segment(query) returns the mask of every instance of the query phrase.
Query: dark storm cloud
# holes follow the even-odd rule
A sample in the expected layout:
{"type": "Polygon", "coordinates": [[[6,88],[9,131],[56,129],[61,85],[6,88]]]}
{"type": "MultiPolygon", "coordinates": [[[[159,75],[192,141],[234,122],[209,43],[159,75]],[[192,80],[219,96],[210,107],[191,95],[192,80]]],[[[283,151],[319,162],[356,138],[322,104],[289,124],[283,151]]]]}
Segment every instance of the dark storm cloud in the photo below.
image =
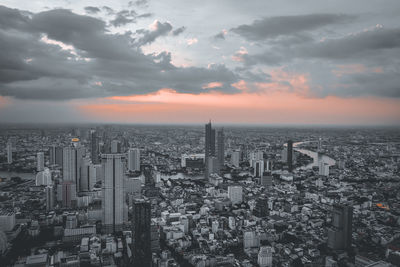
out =
{"type": "Polygon", "coordinates": [[[101,11],[98,7],[90,6],[88,6],[83,9],[87,12],[85,13],[92,14],[96,14],[101,11]]]}
{"type": "Polygon", "coordinates": [[[298,56],[327,58],[336,59],[352,57],[354,58],[367,55],[373,52],[375,53],[385,49],[392,49],[400,47],[400,28],[391,29],[381,28],[375,28],[375,29],[349,35],[342,38],[325,40],[318,43],[314,43],[308,46],[303,46],[299,48],[298,56]]]}
{"type": "Polygon", "coordinates": [[[305,31],[313,30],[331,24],[340,24],[348,22],[354,19],[354,16],[341,14],[342,15],[334,14],[311,14],[307,15],[286,16],[268,17],[260,20],[256,20],[251,24],[243,24],[230,30],[252,41],[257,41],[272,38],[283,35],[290,35],[305,31]]]}
{"type": "Polygon", "coordinates": [[[185,28],[187,27],[184,26],[180,27],[176,29],[173,31],[173,35],[176,36],[182,33],[187,29],[185,28]]]}
{"type": "Polygon", "coordinates": [[[121,34],[112,34],[107,29],[106,23],[99,19],[88,16],[78,15],[68,10],[58,9],[25,16],[18,11],[2,7],[0,13],[14,18],[10,20],[0,20],[0,48],[2,52],[0,56],[0,95],[26,99],[39,99],[62,100],[79,98],[100,97],[119,95],[144,94],[154,92],[162,88],[171,88],[180,92],[199,93],[204,91],[203,86],[211,82],[222,82],[224,86],[217,89],[226,92],[233,92],[237,90],[229,85],[238,81],[238,77],[223,65],[213,65],[208,68],[181,68],[174,66],[171,62],[171,55],[168,51],[157,54],[144,55],[139,46],[151,43],[159,37],[166,35],[172,31],[172,25],[167,22],[163,23],[156,21],[152,30],[140,30],[137,39],[131,38],[131,33],[121,34]]]}
{"type": "Polygon", "coordinates": [[[158,37],[167,35],[172,29],[173,28],[171,24],[167,22],[162,23],[158,21],[155,21],[154,25],[154,30],[148,30],[142,29],[137,31],[137,33],[141,34],[142,36],[138,41],[138,46],[142,46],[154,42],[158,37]]]}
{"type": "Polygon", "coordinates": [[[400,45],[400,28],[381,28],[380,26],[376,28],[334,39],[328,39],[316,41],[306,35],[297,35],[297,37],[292,36],[288,38],[279,38],[270,42],[272,48],[268,49],[261,53],[251,55],[249,54],[234,54],[241,58],[246,65],[262,64],[275,65],[291,61],[297,58],[307,59],[308,58],[315,58],[347,61],[352,59],[360,60],[358,59],[366,60],[374,56],[374,61],[392,57],[387,55],[393,52],[393,56],[399,53],[400,45]],[[384,57],[379,57],[382,53],[384,57]]]}

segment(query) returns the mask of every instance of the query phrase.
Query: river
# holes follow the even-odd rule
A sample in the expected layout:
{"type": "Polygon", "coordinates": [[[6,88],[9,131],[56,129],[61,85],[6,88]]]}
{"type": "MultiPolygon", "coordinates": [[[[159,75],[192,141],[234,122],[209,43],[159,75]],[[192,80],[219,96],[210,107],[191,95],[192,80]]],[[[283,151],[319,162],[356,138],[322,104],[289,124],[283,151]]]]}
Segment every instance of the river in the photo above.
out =
{"type": "Polygon", "coordinates": [[[294,149],[299,152],[306,155],[311,156],[309,157],[313,158],[313,162],[305,166],[299,168],[302,169],[310,169],[314,167],[318,167],[320,161],[324,161],[326,163],[330,166],[331,166],[335,165],[336,161],[328,156],[320,153],[305,149],[299,148],[296,147],[307,142],[297,142],[293,144],[294,149]]]}

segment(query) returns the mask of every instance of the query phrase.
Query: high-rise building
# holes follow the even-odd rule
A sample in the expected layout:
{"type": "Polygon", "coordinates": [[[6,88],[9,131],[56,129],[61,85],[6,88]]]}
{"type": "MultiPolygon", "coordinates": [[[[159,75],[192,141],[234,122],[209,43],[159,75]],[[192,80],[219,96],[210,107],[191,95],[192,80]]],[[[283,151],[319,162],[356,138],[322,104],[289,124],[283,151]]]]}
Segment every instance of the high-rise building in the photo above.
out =
{"type": "Polygon", "coordinates": [[[207,178],[209,178],[211,174],[220,172],[219,171],[219,165],[218,160],[215,156],[211,156],[207,158],[206,167],[205,173],[207,178]]]}
{"type": "Polygon", "coordinates": [[[322,159],[320,162],[319,160],[319,175],[324,176],[329,176],[329,164],[325,163],[322,159]]]}
{"type": "Polygon", "coordinates": [[[287,145],[287,163],[289,172],[291,172],[293,168],[293,142],[292,140],[288,140],[287,145]]]}
{"type": "Polygon", "coordinates": [[[39,172],[44,170],[44,153],[42,152],[38,152],[37,155],[37,171],[39,172]]]}
{"type": "Polygon", "coordinates": [[[261,267],[271,267],[272,265],[272,247],[268,246],[261,246],[260,249],[258,256],[258,265],[261,267]]]}
{"type": "Polygon", "coordinates": [[[225,153],[224,142],[224,130],[222,129],[217,132],[217,157],[220,171],[224,166],[225,153]]]}
{"type": "Polygon", "coordinates": [[[240,165],[239,166],[240,162],[240,151],[233,151],[231,155],[231,164],[235,167],[239,167],[240,165]]]}
{"type": "Polygon", "coordinates": [[[55,198],[54,193],[53,186],[50,185],[45,187],[46,203],[46,211],[50,211],[54,209],[55,198]]]}
{"type": "Polygon", "coordinates": [[[69,147],[64,147],[63,152],[63,181],[71,181],[75,183],[77,191],[78,190],[79,192],[80,178],[80,174],[81,174],[80,170],[82,162],[83,148],[78,146],[77,147],[73,146],[67,146],[69,147]]]}
{"type": "Polygon", "coordinates": [[[127,193],[131,195],[135,198],[141,198],[141,195],[142,183],[140,178],[129,178],[125,180],[126,182],[126,187],[125,185],[126,193],[127,193]]]}
{"type": "Polygon", "coordinates": [[[212,127],[211,120],[209,123],[205,125],[205,156],[206,160],[209,156],[216,156],[215,151],[215,129],[212,129],[212,127]]]}
{"type": "Polygon", "coordinates": [[[124,203],[123,184],[124,176],[123,163],[122,161],[124,156],[121,154],[102,154],[102,164],[104,164],[104,180],[102,186],[103,199],[102,201],[103,219],[103,223],[105,232],[115,232],[121,230],[124,220],[123,212],[124,210],[124,203]]]}
{"type": "Polygon", "coordinates": [[[243,190],[241,186],[228,186],[228,196],[232,203],[233,204],[237,204],[242,202],[243,200],[243,190]]]}
{"type": "Polygon", "coordinates": [[[353,207],[348,205],[342,204],[334,204],[332,211],[332,219],[331,226],[328,230],[328,247],[332,249],[339,250],[346,250],[351,247],[352,239],[352,227],[353,207]]]}
{"type": "Polygon", "coordinates": [[[133,202],[132,221],[133,247],[132,251],[133,251],[134,266],[151,266],[152,255],[151,248],[151,205],[149,201],[144,199],[135,199],[133,202]]]}
{"type": "Polygon", "coordinates": [[[12,152],[13,147],[11,142],[9,141],[7,144],[7,162],[8,164],[12,164],[13,161],[12,152]]]}
{"type": "Polygon", "coordinates": [[[90,173],[93,166],[89,158],[86,158],[82,159],[80,178],[80,185],[79,187],[81,192],[90,191],[92,190],[94,185],[96,182],[96,178],[95,176],[93,180],[93,176],[91,177],[90,173]]]}
{"type": "Polygon", "coordinates": [[[254,177],[261,177],[263,175],[264,171],[264,162],[263,160],[259,160],[259,161],[254,162],[254,177]]]}
{"type": "Polygon", "coordinates": [[[93,164],[98,164],[99,162],[99,139],[95,130],[91,130],[90,132],[91,152],[91,160],[93,164]]]}
{"type": "Polygon", "coordinates": [[[137,148],[130,148],[128,152],[128,170],[131,171],[140,171],[140,150],[137,148]]]}
{"type": "Polygon", "coordinates": [[[56,164],[60,166],[61,168],[63,165],[63,148],[61,147],[57,147],[56,145],[52,145],[49,149],[50,165],[54,165],[56,164]]]}
{"type": "Polygon", "coordinates": [[[64,208],[71,208],[75,206],[76,202],[76,192],[77,192],[76,188],[76,184],[72,181],[62,181],[59,187],[58,193],[62,194],[61,195],[62,205],[64,208]]]}
{"type": "Polygon", "coordinates": [[[121,153],[121,142],[118,140],[112,140],[111,143],[111,152],[112,154],[117,153],[121,153]]]}

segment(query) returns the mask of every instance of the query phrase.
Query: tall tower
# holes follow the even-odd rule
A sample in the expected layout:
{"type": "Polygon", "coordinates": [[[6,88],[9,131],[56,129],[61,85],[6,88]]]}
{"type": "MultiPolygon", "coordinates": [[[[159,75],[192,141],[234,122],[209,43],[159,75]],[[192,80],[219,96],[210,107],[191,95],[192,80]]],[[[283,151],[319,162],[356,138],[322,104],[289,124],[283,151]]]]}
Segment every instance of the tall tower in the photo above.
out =
{"type": "Polygon", "coordinates": [[[149,201],[144,199],[135,199],[133,202],[133,207],[132,230],[134,243],[133,244],[133,252],[134,266],[151,266],[152,255],[151,250],[151,205],[149,201]]]}
{"type": "Polygon", "coordinates": [[[44,153],[42,152],[38,152],[37,155],[37,171],[39,172],[44,170],[44,153]]]}
{"type": "Polygon", "coordinates": [[[124,175],[123,164],[123,154],[105,154],[101,156],[104,166],[104,179],[102,187],[103,198],[102,200],[103,220],[103,224],[107,233],[114,232],[122,230],[123,220],[124,197],[123,190],[124,175]]]}
{"type": "Polygon", "coordinates": [[[128,152],[128,167],[129,171],[140,171],[140,150],[136,148],[130,148],[128,152]]]}
{"type": "Polygon", "coordinates": [[[13,162],[12,153],[12,143],[9,141],[7,144],[7,163],[10,164],[13,162]]]}
{"type": "Polygon", "coordinates": [[[224,147],[224,130],[222,129],[217,132],[217,155],[219,167],[219,169],[222,169],[224,165],[225,152],[224,147]]]}
{"type": "Polygon", "coordinates": [[[91,130],[90,132],[91,150],[91,160],[93,164],[98,164],[99,162],[99,140],[97,134],[98,133],[94,130],[91,130]]]}
{"type": "Polygon", "coordinates": [[[260,249],[258,256],[258,265],[261,267],[268,267],[272,266],[272,247],[268,246],[261,246],[260,249]]]}
{"type": "Polygon", "coordinates": [[[54,193],[53,186],[50,185],[45,187],[46,203],[46,211],[50,211],[54,209],[54,193]]]}
{"type": "Polygon", "coordinates": [[[352,236],[352,227],[353,207],[348,205],[341,204],[339,205],[337,204],[333,206],[332,213],[332,219],[331,226],[328,230],[328,245],[331,249],[344,250],[351,248],[352,236]]]}
{"type": "Polygon", "coordinates": [[[69,147],[64,147],[63,152],[63,181],[70,181],[74,182],[78,191],[81,189],[79,189],[80,181],[82,157],[83,151],[81,147],[67,146],[69,147]]]}
{"type": "Polygon", "coordinates": [[[293,142],[292,140],[288,140],[287,145],[287,163],[289,172],[291,172],[293,168],[292,163],[293,165],[293,142]]]}
{"type": "Polygon", "coordinates": [[[211,120],[209,123],[205,125],[205,157],[207,158],[210,156],[215,156],[215,129],[212,129],[211,120]]]}
{"type": "Polygon", "coordinates": [[[214,162],[214,158],[217,163],[219,166],[218,161],[215,157],[215,129],[212,129],[211,120],[209,123],[205,125],[205,178],[209,178],[209,174],[215,171],[214,170],[218,169],[216,165],[214,168],[214,163],[212,167],[211,169],[210,162],[214,162]]]}

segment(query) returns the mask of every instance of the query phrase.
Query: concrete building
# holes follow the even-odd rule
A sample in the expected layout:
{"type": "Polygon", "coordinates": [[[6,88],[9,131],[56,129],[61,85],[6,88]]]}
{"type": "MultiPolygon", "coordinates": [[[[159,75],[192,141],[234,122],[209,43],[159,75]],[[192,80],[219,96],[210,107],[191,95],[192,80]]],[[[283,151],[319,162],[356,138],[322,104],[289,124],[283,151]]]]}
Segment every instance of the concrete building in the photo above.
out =
{"type": "Polygon", "coordinates": [[[45,162],[44,153],[42,152],[38,152],[37,155],[37,171],[39,172],[44,170],[44,160],[45,162]]]}
{"type": "Polygon", "coordinates": [[[237,204],[242,202],[243,200],[243,191],[242,186],[229,186],[228,189],[228,196],[232,204],[237,204]]]}
{"type": "Polygon", "coordinates": [[[140,150],[137,148],[130,148],[128,152],[128,170],[131,171],[140,171],[140,150]]]}
{"type": "Polygon", "coordinates": [[[121,230],[124,220],[123,212],[124,210],[124,201],[123,186],[124,176],[123,163],[122,161],[124,157],[122,154],[103,154],[102,157],[102,162],[104,165],[104,181],[102,187],[102,197],[103,223],[106,232],[115,232],[121,230]]]}

